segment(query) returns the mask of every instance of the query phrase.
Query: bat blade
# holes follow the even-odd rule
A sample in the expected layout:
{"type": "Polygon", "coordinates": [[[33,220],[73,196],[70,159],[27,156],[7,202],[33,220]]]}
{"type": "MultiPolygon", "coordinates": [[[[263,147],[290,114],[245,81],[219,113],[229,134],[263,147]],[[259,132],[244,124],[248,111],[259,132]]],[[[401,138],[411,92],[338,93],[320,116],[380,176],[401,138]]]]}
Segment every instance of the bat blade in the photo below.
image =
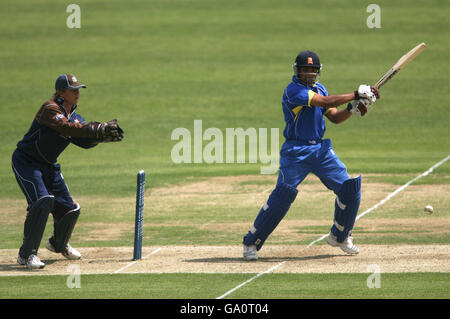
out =
{"type": "Polygon", "coordinates": [[[405,66],[409,63],[426,48],[426,44],[425,43],[421,43],[412,49],[407,53],[400,58],[389,71],[384,74],[381,78],[374,86],[375,88],[379,89],[404,67],[405,66]]]}

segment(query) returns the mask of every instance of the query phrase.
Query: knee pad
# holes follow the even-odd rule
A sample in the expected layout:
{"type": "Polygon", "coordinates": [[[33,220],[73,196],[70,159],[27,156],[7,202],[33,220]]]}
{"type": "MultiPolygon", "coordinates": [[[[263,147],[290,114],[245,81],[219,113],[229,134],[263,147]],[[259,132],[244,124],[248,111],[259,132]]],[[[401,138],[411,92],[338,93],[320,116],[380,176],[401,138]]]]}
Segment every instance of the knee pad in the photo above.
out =
{"type": "Polygon", "coordinates": [[[336,236],[338,242],[342,242],[350,235],[354,225],[359,207],[361,196],[361,176],[353,179],[349,179],[343,183],[335,202],[335,206],[334,223],[331,229],[332,234],[336,236]]]}
{"type": "Polygon", "coordinates": [[[56,252],[63,252],[63,251],[68,243],[72,234],[75,225],[80,214],[80,206],[78,203],[74,203],[74,209],[70,210],[61,218],[54,221],[54,232],[53,236],[50,240],[55,249],[56,252]]]}
{"type": "Polygon", "coordinates": [[[49,214],[52,210],[54,206],[54,196],[48,195],[37,200],[30,208],[25,220],[24,229],[24,235],[23,244],[20,250],[20,255],[25,258],[32,254],[37,254],[42,237],[45,229],[49,214]]]}
{"type": "Polygon", "coordinates": [[[284,183],[279,183],[270,195],[268,200],[261,209],[255,221],[253,226],[246,236],[244,237],[243,242],[246,245],[256,245],[258,250],[261,248],[265,241],[284,217],[295,199],[298,192],[296,188],[284,183]]]}

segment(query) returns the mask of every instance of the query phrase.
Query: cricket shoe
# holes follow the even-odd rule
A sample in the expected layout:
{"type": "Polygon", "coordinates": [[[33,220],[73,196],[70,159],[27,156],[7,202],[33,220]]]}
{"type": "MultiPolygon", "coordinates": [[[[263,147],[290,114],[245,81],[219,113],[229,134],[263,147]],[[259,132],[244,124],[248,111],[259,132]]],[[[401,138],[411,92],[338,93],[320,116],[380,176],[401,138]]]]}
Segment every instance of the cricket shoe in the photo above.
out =
{"type": "MultiPolygon", "coordinates": [[[[66,258],[70,260],[77,260],[81,258],[81,255],[77,250],[70,246],[70,244],[68,243],[65,248],[63,252],[60,253],[66,258]]],[[[50,238],[46,243],[46,248],[51,251],[56,253],[56,251],[54,247],[50,241],[50,238]]]]}
{"type": "Polygon", "coordinates": [[[24,258],[19,255],[18,254],[17,263],[20,265],[26,265],[27,261],[26,258],[24,258]]]}
{"type": "Polygon", "coordinates": [[[17,259],[17,261],[19,265],[26,265],[28,269],[41,269],[45,267],[45,264],[42,262],[40,260],[36,255],[32,254],[27,258],[27,259],[22,257],[19,255],[17,259]]]}
{"type": "Polygon", "coordinates": [[[244,245],[243,248],[243,255],[244,259],[249,261],[253,260],[257,260],[258,258],[256,245],[244,245]]]}
{"type": "Polygon", "coordinates": [[[327,243],[331,246],[336,247],[340,247],[342,251],[343,251],[348,254],[355,255],[359,253],[359,248],[355,245],[353,244],[351,235],[350,237],[349,235],[342,243],[337,242],[337,237],[330,233],[328,237],[327,243]]]}

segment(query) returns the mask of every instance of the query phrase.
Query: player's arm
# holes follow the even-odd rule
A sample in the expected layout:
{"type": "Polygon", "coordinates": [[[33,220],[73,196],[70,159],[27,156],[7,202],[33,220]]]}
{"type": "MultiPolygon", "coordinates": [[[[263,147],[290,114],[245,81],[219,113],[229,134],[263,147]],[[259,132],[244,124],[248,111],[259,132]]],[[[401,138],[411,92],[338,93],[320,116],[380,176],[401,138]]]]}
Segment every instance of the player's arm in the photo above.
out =
{"type": "Polygon", "coordinates": [[[97,123],[93,122],[86,124],[69,122],[69,121],[66,117],[61,111],[58,105],[50,103],[45,103],[41,108],[36,115],[36,119],[39,124],[46,126],[56,131],[65,136],[68,136],[84,138],[99,138],[99,131],[101,123],[97,123]]]}
{"type": "Polygon", "coordinates": [[[329,108],[325,114],[325,115],[332,123],[337,124],[338,124],[346,120],[351,116],[351,112],[346,109],[343,109],[339,110],[336,108],[329,108]]]}
{"type": "Polygon", "coordinates": [[[347,108],[339,110],[336,108],[330,108],[325,111],[324,115],[333,123],[338,124],[344,121],[349,118],[351,114],[358,114],[359,116],[363,116],[367,113],[369,108],[375,102],[365,98],[360,98],[362,99],[354,100],[345,107],[347,108]]]}
{"type": "Polygon", "coordinates": [[[377,89],[373,87],[366,85],[360,85],[357,91],[345,94],[340,94],[327,96],[323,96],[319,94],[314,95],[311,100],[311,105],[319,106],[326,108],[333,108],[349,102],[355,100],[362,98],[375,99],[379,98],[379,93],[377,89]]]}
{"type": "MultiPolygon", "coordinates": [[[[95,139],[89,138],[74,137],[70,137],[70,139],[71,143],[83,148],[88,149],[97,146],[99,143],[99,141],[95,139]]],[[[76,119],[72,122],[82,123],[81,124],[85,125],[87,124],[84,118],[80,115],[76,113],[72,113],[71,117],[73,117],[76,119]]]]}
{"type": "Polygon", "coordinates": [[[58,105],[50,103],[46,103],[41,108],[36,115],[36,119],[39,124],[46,126],[56,131],[65,136],[70,136],[76,138],[83,138],[94,139],[100,142],[107,141],[117,141],[123,139],[123,131],[120,133],[116,119],[106,123],[92,122],[86,124],[78,123],[73,123],[68,120],[60,110],[58,105]]]}
{"type": "Polygon", "coordinates": [[[97,146],[99,143],[99,141],[95,140],[96,139],[84,138],[77,138],[71,137],[70,142],[82,148],[88,149],[97,146]]]}
{"type": "Polygon", "coordinates": [[[323,96],[319,94],[315,94],[312,98],[311,101],[311,105],[327,108],[335,108],[341,105],[349,102],[355,99],[355,94],[353,91],[352,93],[342,94],[337,95],[323,96]]]}

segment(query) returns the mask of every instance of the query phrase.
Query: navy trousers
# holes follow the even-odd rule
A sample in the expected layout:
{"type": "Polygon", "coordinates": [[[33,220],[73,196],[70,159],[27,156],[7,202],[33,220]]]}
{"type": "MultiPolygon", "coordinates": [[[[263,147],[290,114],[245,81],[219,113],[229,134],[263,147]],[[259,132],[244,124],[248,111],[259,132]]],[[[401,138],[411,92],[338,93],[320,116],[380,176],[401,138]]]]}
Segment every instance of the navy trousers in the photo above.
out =
{"type": "Polygon", "coordinates": [[[53,195],[55,200],[54,207],[52,214],[55,219],[59,219],[63,217],[65,213],[74,208],[74,203],[67,186],[61,173],[60,164],[46,164],[35,161],[34,159],[19,150],[15,150],[12,157],[12,168],[18,183],[28,202],[28,209],[41,197],[49,195],[53,195]]]}

